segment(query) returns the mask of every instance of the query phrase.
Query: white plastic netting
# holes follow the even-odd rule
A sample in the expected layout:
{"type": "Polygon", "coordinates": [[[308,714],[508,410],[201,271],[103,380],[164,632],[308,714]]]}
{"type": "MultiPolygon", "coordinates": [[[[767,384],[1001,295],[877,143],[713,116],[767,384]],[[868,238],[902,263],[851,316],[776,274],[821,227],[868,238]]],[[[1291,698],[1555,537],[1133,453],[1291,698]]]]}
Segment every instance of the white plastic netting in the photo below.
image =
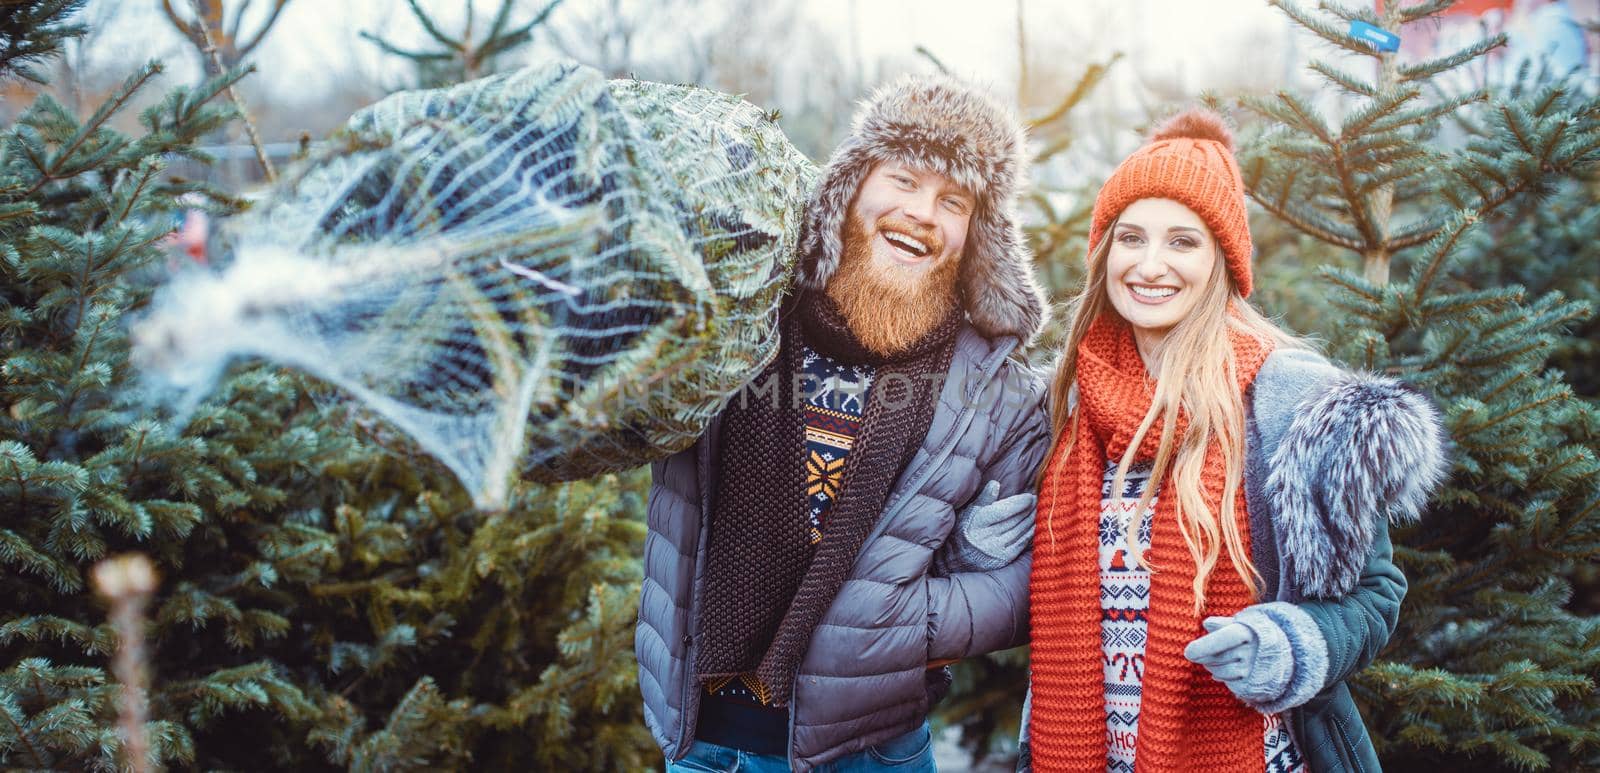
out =
{"type": "Polygon", "coordinates": [[[224,240],[233,258],[221,272],[180,278],[164,291],[135,333],[136,356],[152,373],[193,393],[207,390],[224,364],[236,356],[256,356],[303,369],[337,386],[408,435],[456,474],[482,508],[499,507],[513,479],[568,480],[638,465],[689,445],[720,407],[777,353],[776,306],[792,279],[800,216],[816,170],[764,112],[738,98],[694,87],[606,79],[590,68],[556,62],[438,90],[398,93],[360,112],[257,206],[228,226],[224,240]]]}

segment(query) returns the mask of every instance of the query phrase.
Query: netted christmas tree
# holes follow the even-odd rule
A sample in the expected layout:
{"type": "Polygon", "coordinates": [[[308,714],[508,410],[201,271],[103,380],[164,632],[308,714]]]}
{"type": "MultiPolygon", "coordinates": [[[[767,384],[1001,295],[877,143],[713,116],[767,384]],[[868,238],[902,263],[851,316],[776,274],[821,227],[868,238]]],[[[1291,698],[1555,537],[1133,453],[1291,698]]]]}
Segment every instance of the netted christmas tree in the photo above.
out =
{"type": "Polygon", "coordinates": [[[769,114],[736,97],[694,87],[604,78],[594,69],[557,60],[444,88],[397,93],[357,113],[303,164],[282,179],[255,210],[224,228],[231,264],[218,273],[178,277],[135,331],[136,355],[155,374],[193,398],[208,393],[217,370],[241,354],[291,365],[337,385],[447,464],[485,510],[500,509],[514,480],[564,481],[633,468],[689,446],[729,398],[777,354],[777,304],[794,276],[800,216],[815,168],[790,145],[769,114]]]}
{"type": "MultiPolygon", "coordinates": [[[[151,763],[184,769],[642,769],[659,761],[639,712],[632,645],[642,535],[642,474],[614,475],[560,487],[513,486],[495,518],[481,517],[453,476],[391,427],[353,410],[323,383],[258,365],[232,369],[180,430],[142,399],[129,359],[127,319],[143,313],[171,260],[160,243],[195,197],[218,216],[244,207],[227,193],[164,172],[173,156],[207,160],[194,143],[232,118],[218,94],[240,71],[172,92],[141,115],[142,132],[133,137],[108,128],[110,120],[157,80],[161,67],[142,66],[93,114],[83,120],[43,93],[0,140],[0,536],[0,769],[110,770],[126,764],[108,662],[117,638],[87,586],[88,567],[110,554],[133,550],[152,556],[162,579],[148,615],[151,763]]],[[[69,22],[81,2],[44,1],[0,4],[0,78],[39,77],[35,66],[78,30],[69,22]]]]}
{"type": "Polygon", "coordinates": [[[1446,0],[1369,8],[1322,3],[1317,10],[1273,0],[1296,24],[1321,38],[1336,54],[1309,63],[1327,87],[1318,95],[1286,93],[1243,101],[1267,126],[1246,148],[1241,166],[1252,198],[1275,218],[1301,232],[1315,253],[1334,257],[1309,294],[1325,294],[1335,313],[1312,317],[1333,356],[1349,365],[1396,375],[1435,396],[1454,441],[1454,476],[1420,524],[1396,532],[1396,557],[1411,582],[1398,629],[1377,664],[1356,677],[1353,686],[1387,767],[1403,770],[1575,770],[1600,768],[1600,621],[1573,603],[1573,578],[1600,556],[1600,409],[1578,396],[1553,360],[1584,349],[1572,332],[1594,313],[1588,304],[1568,298],[1594,270],[1591,236],[1572,239],[1572,250],[1555,255],[1530,244],[1559,245],[1560,233],[1529,233],[1565,207],[1566,226],[1595,220],[1596,201],[1584,191],[1600,162],[1600,103],[1565,81],[1459,92],[1439,76],[1478,61],[1505,41],[1494,37],[1423,62],[1376,50],[1352,34],[1358,22],[1402,36],[1451,4],[1446,0]]]}

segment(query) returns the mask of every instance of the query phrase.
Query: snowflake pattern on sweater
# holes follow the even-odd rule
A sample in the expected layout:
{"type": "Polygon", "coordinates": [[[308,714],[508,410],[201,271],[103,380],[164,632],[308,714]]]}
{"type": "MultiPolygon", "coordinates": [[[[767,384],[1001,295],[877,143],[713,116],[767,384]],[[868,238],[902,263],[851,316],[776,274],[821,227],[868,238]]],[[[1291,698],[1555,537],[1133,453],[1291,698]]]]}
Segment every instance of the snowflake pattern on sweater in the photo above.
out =
{"type": "MultiPolygon", "coordinates": [[[[1150,480],[1151,468],[1148,464],[1131,467],[1125,477],[1120,499],[1112,494],[1117,462],[1108,462],[1102,484],[1099,545],[1102,651],[1107,732],[1107,772],[1130,773],[1134,771],[1147,635],[1147,615],[1150,599],[1150,572],[1137,562],[1127,543],[1126,527],[1150,480]]],[[[1267,773],[1305,773],[1304,761],[1280,715],[1264,715],[1263,744],[1267,773]]],[[[1141,514],[1136,537],[1139,553],[1150,550],[1155,497],[1141,514]]]]}
{"type": "Polygon", "coordinates": [[[861,430],[867,399],[875,370],[872,366],[842,363],[803,345],[802,350],[802,371],[805,421],[808,512],[811,523],[811,538],[813,545],[821,541],[824,520],[838,494],[843,478],[845,460],[861,430]]]}
{"type": "MultiPolygon", "coordinates": [[[[808,346],[802,346],[801,393],[804,397],[806,491],[812,545],[822,541],[824,521],[838,495],[843,478],[845,460],[861,430],[867,398],[875,371],[873,366],[843,363],[817,352],[808,346]]],[[[718,697],[762,707],[771,706],[771,690],[751,673],[708,681],[706,691],[718,697]]]]}

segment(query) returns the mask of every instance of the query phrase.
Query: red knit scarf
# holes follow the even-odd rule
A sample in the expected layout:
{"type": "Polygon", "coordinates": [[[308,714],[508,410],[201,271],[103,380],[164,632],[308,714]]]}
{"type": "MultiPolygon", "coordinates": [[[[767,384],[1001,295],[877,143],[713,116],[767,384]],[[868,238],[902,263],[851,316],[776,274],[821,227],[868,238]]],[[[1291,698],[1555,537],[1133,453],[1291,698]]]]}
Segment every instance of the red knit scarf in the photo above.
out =
{"type": "MultiPolygon", "coordinates": [[[[1155,396],[1129,326],[1111,314],[1093,323],[1079,349],[1076,378],[1079,392],[1076,427],[1070,452],[1058,441],[1041,484],[1031,587],[1032,650],[1031,754],[1039,771],[1104,771],[1107,755],[1101,636],[1097,531],[1106,461],[1120,460],[1155,396]]],[[[1189,662],[1182,654],[1187,644],[1205,633],[1194,608],[1193,582],[1198,569],[1180,532],[1170,478],[1163,481],[1155,509],[1151,547],[1145,558],[1153,567],[1145,667],[1137,744],[1137,770],[1158,772],[1263,771],[1263,719],[1200,666],[1189,662]]],[[[1224,551],[1208,582],[1204,615],[1230,615],[1255,601],[1224,551]]],[[[1231,334],[1241,392],[1252,382],[1270,350],[1248,336],[1231,334]]],[[[1214,441],[1206,452],[1203,476],[1206,503],[1219,514],[1225,478],[1219,443],[1214,441]]],[[[1233,508],[1239,531],[1248,551],[1249,528],[1242,484],[1233,508]]],[[[1150,428],[1136,453],[1140,460],[1154,459],[1162,424],[1150,428]]],[[[1188,421],[1180,414],[1175,432],[1180,439],[1188,421]]]]}

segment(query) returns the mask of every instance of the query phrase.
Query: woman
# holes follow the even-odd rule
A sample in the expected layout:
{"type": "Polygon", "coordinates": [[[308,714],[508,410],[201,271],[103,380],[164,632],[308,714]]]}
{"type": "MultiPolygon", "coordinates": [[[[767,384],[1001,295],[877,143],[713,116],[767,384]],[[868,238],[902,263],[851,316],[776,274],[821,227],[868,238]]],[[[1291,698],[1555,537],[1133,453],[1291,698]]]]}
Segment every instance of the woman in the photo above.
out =
{"type": "Polygon", "coordinates": [[[1119,166],[1098,195],[1092,218],[1088,278],[1077,302],[1050,395],[1055,445],[1040,480],[1032,585],[1032,683],[1024,730],[1024,763],[1040,770],[1191,771],[1378,770],[1377,758],[1344,682],[1375,657],[1394,628],[1406,582],[1393,563],[1385,521],[1413,519],[1445,472],[1439,421],[1428,400],[1391,380],[1338,371],[1251,307],[1251,240],[1231,135],[1215,113],[1194,110],[1170,121],[1119,166]]]}

